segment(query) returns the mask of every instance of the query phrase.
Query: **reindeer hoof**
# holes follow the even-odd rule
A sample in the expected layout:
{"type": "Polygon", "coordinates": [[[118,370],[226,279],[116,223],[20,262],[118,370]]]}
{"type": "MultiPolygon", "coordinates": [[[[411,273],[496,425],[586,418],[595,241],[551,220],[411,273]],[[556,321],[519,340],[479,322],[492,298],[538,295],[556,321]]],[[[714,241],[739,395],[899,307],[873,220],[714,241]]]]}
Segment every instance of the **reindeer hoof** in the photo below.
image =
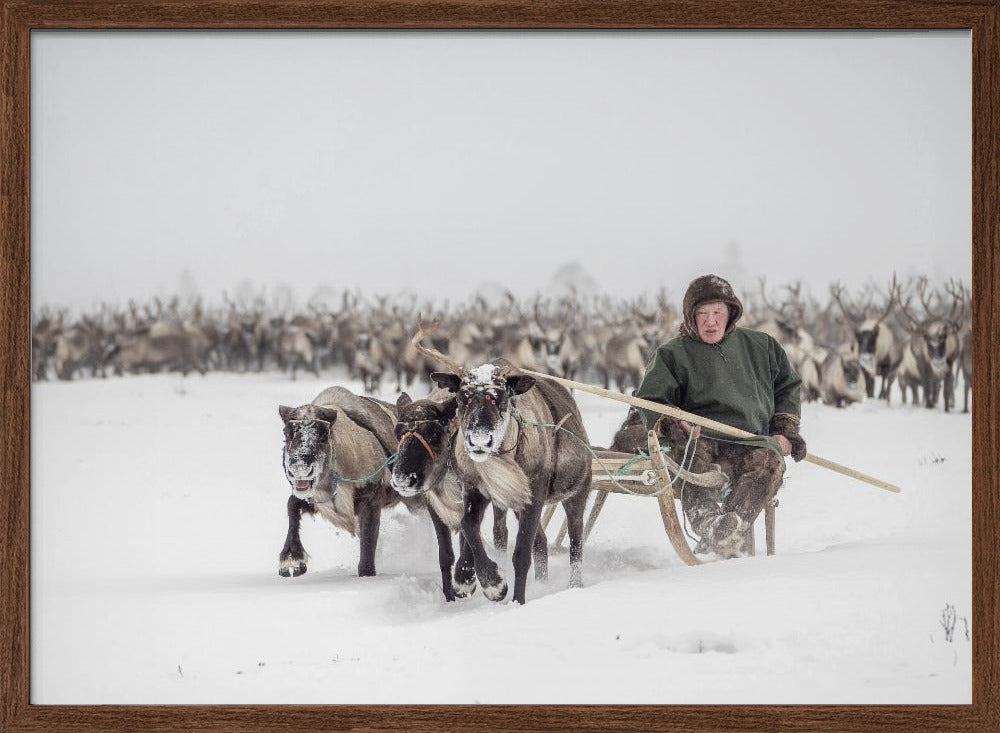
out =
{"type": "Polygon", "coordinates": [[[452,583],[452,588],[455,598],[467,598],[475,592],[477,585],[474,579],[469,582],[460,582],[454,579],[452,583]]]}
{"type": "Polygon", "coordinates": [[[508,585],[504,582],[497,586],[483,586],[483,593],[488,599],[494,602],[500,602],[506,597],[508,589],[508,585]]]}
{"type": "Polygon", "coordinates": [[[493,564],[492,567],[487,567],[484,572],[477,571],[477,575],[482,585],[483,594],[490,600],[496,602],[503,600],[507,594],[508,588],[504,575],[499,566],[493,564]]]}
{"type": "Polygon", "coordinates": [[[474,568],[470,565],[465,565],[460,563],[455,566],[452,573],[452,577],[451,586],[456,598],[465,598],[473,594],[477,586],[476,574],[474,568]]]}
{"type": "Polygon", "coordinates": [[[490,600],[496,602],[502,601],[507,596],[508,587],[503,575],[497,568],[496,578],[496,582],[492,584],[482,583],[483,594],[490,600]]]}
{"type": "Polygon", "coordinates": [[[305,574],[307,569],[305,558],[299,558],[289,557],[281,559],[280,567],[278,572],[281,577],[289,577],[291,576],[298,577],[305,574]]]}

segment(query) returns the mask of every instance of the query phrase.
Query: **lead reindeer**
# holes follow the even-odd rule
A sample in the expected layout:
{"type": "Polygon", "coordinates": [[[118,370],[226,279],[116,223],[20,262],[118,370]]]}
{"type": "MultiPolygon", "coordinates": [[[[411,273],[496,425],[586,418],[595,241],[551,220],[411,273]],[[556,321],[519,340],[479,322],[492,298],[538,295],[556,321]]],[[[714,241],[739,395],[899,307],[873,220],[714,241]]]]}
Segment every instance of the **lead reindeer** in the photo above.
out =
{"type": "Polygon", "coordinates": [[[470,592],[477,577],[485,596],[497,602],[505,598],[509,588],[500,567],[487,555],[479,528],[489,502],[514,511],[519,523],[512,558],[515,573],[513,602],[525,603],[527,573],[534,559],[536,580],[544,580],[547,575],[547,543],[538,523],[545,503],[562,502],[567,516],[570,545],[570,587],[582,587],[583,516],[591,479],[591,458],[580,412],[568,390],[555,383],[532,378],[502,359],[469,370],[435,350],[420,345],[420,341],[436,327],[434,323],[427,330],[421,325],[414,341],[425,354],[452,368],[452,372],[436,372],[431,375],[434,382],[455,396],[456,437],[450,451],[451,468],[463,489],[464,511],[461,525],[462,545],[454,576],[460,592],[470,592]],[[558,424],[578,437],[580,443],[565,431],[550,427],[558,424]]]}

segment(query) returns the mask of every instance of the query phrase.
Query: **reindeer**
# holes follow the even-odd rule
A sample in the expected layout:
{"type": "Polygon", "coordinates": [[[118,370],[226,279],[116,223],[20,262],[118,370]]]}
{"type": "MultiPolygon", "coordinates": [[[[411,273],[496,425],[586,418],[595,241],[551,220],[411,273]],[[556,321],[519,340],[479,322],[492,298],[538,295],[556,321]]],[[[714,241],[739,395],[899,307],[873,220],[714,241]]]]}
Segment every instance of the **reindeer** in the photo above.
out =
{"type": "Polygon", "coordinates": [[[311,371],[315,376],[319,377],[318,358],[316,347],[318,327],[313,319],[300,315],[296,315],[285,324],[277,326],[274,330],[274,351],[279,367],[290,370],[292,380],[296,379],[299,368],[311,371]]]}
{"type": "Polygon", "coordinates": [[[614,381],[619,391],[624,392],[631,388],[635,389],[640,385],[650,356],[662,338],[664,329],[658,312],[649,313],[642,311],[640,303],[630,303],[627,309],[625,319],[605,327],[607,337],[604,347],[601,368],[605,389],[614,381]]]}
{"type": "Polygon", "coordinates": [[[903,354],[903,348],[886,320],[891,313],[895,303],[893,295],[897,286],[894,275],[884,309],[878,318],[866,317],[864,309],[855,309],[845,301],[844,288],[840,283],[831,283],[830,290],[833,299],[840,308],[846,320],[845,324],[853,329],[855,341],[853,347],[864,376],[866,394],[869,398],[873,397],[876,377],[881,377],[881,385],[878,398],[890,402],[891,388],[903,354]]]}
{"type": "Polygon", "coordinates": [[[57,376],[60,380],[72,380],[77,372],[89,367],[90,376],[105,376],[105,362],[109,348],[104,327],[94,318],[84,315],[80,320],[69,327],[55,332],[51,348],[53,365],[57,376]]]}
{"type": "Polygon", "coordinates": [[[863,387],[863,370],[856,355],[848,348],[831,351],[828,355],[822,366],[821,398],[825,404],[841,408],[853,403],[863,401],[865,395],[863,387]]]}
{"type": "Polygon", "coordinates": [[[541,301],[536,299],[534,306],[534,321],[529,326],[527,337],[532,353],[531,363],[517,364],[519,366],[558,376],[570,378],[579,360],[579,350],[576,344],[569,336],[574,321],[575,311],[568,301],[564,302],[560,312],[554,317],[547,317],[541,313],[541,301]]]}
{"type": "Polygon", "coordinates": [[[397,420],[394,433],[398,442],[397,457],[391,476],[391,486],[403,497],[426,496],[438,541],[442,588],[447,602],[469,595],[475,587],[467,584],[460,586],[451,579],[454,556],[450,538],[451,532],[459,530],[464,512],[462,489],[455,472],[451,468],[451,452],[457,429],[454,420],[457,403],[453,394],[438,387],[425,398],[415,401],[404,391],[398,398],[396,404],[397,420]]]}
{"type": "Polygon", "coordinates": [[[117,333],[107,356],[117,375],[127,372],[157,372],[163,369],[173,369],[179,371],[186,377],[192,370],[204,375],[207,370],[202,352],[202,345],[193,334],[183,332],[165,333],[158,336],[151,336],[147,330],[137,333],[121,335],[117,333]]]}
{"type": "Polygon", "coordinates": [[[358,378],[362,381],[364,390],[368,395],[379,391],[382,378],[388,365],[389,357],[376,325],[372,320],[366,318],[364,324],[358,324],[354,334],[353,366],[358,378]]]}
{"type": "Polygon", "coordinates": [[[766,291],[766,279],[760,278],[760,295],[764,308],[772,314],[751,327],[769,334],[782,345],[794,369],[801,379],[801,394],[803,401],[811,401],[821,397],[823,365],[828,357],[828,349],[817,345],[812,335],[804,329],[806,306],[801,294],[801,282],[786,286],[789,296],[778,306],[769,300],[766,291]]]}
{"type": "MultiPolygon", "coordinates": [[[[583,515],[591,478],[591,458],[580,412],[569,392],[555,382],[536,380],[502,359],[469,370],[435,350],[420,345],[421,351],[451,368],[452,372],[435,372],[431,376],[435,383],[456,396],[457,434],[450,455],[456,477],[463,488],[464,512],[461,524],[462,546],[454,574],[455,584],[465,593],[477,578],[487,598],[500,602],[509,590],[499,566],[487,556],[479,529],[489,501],[514,511],[519,524],[512,558],[515,572],[513,601],[524,604],[528,570],[534,558],[536,580],[547,577],[547,541],[538,524],[544,504],[561,501],[566,511],[570,539],[571,587],[582,586],[583,515]],[[573,433],[582,444],[567,433],[538,425],[560,425],[573,433]]],[[[413,341],[417,344],[437,326],[433,323],[428,331],[421,324],[413,341]]]]}
{"type": "Polygon", "coordinates": [[[804,341],[811,346],[812,339],[801,326],[804,320],[804,312],[805,306],[801,299],[801,283],[786,286],[789,295],[780,304],[776,304],[768,298],[766,290],[766,279],[762,277],[759,281],[760,296],[764,307],[771,315],[764,318],[753,325],[753,329],[769,334],[779,342],[786,351],[790,346],[799,347],[804,341]]]}
{"type": "MultiPolygon", "coordinates": [[[[306,574],[308,557],[301,543],[300,523],[302,514],[316,514],[361,540],[358,576],[376,576],[375,553],[379,531],[381,510],[398,504],[402,497],[390,488],[389,458],[395,451],[396,442],[393,436],[395,413],[391,405],[359,396],[342,387],[331,387],[320,393],[311,403],[297,407],[279,406],[278,411],[283,423],[284,439],[282,462],[291,490],[287,503],[288,531],[279,559],[279,576],[296,577],[306,574]]],[[[426,505],[422,499],[403,499],[409,509],[414,510],[426,505]]],[[[451,541],[447,534],[449,550],[451,541]]]]}
{"type": "Polygon", "coordinates": [[[910,297],[904,303],[901,298],[901,288],[896,287],[895,298],[906,321],[906,327],[911,335],[909,347],[920,377],[925,407],[934,408],[942,391],[944,398],[944,409],[947,413],[954,405],[954,364],[958,356],[959,346],[957,335],[961,328],[961,319],[965,309],[964,295],[957,287],[953,293],[953,303],[948,316],[936,314],[931,310],[926,277],[921,277],[917,284],[917,294],[927,317],[919,321],[909,310],[910,297]]]}

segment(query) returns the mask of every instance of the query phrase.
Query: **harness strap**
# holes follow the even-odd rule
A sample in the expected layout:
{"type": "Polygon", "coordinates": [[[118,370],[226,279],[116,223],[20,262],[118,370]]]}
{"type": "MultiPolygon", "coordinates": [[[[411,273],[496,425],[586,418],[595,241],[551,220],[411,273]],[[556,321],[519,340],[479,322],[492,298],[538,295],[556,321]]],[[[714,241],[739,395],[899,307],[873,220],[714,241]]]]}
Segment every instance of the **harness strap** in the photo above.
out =
{"type": "Polygon", "coordinates": [[[397,452],[401,450],[404,441],[409,437],[415,437],[419,442],[427,451],[431,457],[432,461],[436,459],[435,453],[431,447],[420,433],[414,430],[405,433],[401,436],[397,446],[397,452]]]}
{"type": "Polygon", "coordinates": [[[516,410],[512,406],[512,414],[518,427],[518,435],[513,445],[509,448],[505,450],[501,449],[496,452],[496,455],[505,455],[517,449],[521,444],[524,433],[524,420],[516,410]]]}

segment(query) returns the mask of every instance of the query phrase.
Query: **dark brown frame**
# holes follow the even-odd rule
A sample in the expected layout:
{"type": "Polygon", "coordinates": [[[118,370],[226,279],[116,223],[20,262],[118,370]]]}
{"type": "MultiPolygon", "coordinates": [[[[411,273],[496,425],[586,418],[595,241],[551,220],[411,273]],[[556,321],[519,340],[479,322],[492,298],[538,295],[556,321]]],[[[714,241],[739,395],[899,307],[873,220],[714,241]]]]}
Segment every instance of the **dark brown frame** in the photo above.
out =
{"type": "Polygon", "coordinates": [[[847,0],[562,0],[398,0],[394,2],[335,0],[256,2],[249,0],[0,0],[0,79],[0,380],[2,453],[0,481],[0,731],[327,730],[718,731],[1000,731],[998,684],[998,529],[1000,525],[997,478],[997,358],[1000,267],[998,261],[1000,98],[999,0],[911,1],[847,0]],[[973,704],[968,706],[38,706],[29,704],[29,267],[29,36],[32,29],[59,28],[614,28],[971,29],[973,52],[973,320],[974,324],[973,501],[973,704]]]}

